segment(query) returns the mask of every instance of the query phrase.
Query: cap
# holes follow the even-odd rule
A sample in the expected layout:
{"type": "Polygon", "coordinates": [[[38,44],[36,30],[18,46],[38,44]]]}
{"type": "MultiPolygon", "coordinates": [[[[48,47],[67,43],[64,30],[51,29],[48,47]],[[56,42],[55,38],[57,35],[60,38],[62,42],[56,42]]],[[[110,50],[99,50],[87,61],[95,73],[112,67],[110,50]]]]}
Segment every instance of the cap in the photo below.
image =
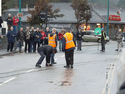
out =
{"type": "Polygon", "coordinates": [[[71,27],[70,30],[73,30],[71,27]]]}
{"type": "Polygon", "coordinates": [[[104,30],[104,28],[101,29],[104,30]]]}

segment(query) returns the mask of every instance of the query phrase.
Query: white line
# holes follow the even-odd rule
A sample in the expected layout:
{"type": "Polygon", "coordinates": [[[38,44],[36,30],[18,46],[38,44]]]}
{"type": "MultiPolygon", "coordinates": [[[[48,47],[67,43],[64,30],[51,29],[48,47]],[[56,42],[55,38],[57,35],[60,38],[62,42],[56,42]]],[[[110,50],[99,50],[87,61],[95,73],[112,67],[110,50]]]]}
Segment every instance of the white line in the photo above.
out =
{"type": "Polygon", "coordinates": [[[12,77],[14,78],[11,78],[4,82],[0,84],[1,85],[3,85],[15,79],[16,79],[16,77],[12,77]]]}
{"type": "Polygon", "coordinates": [[[109,78],[111,71],[111,70],[113,66],[112,65],[114,64],[112,64],[108,73],[108,77],[106,81],[105,86],[103,90],[102,94],[104,94],[106,89],[106,85],[108,84],[109,78]]]}
{"type": "Polygon", "coordinates": [[[29,70],[26,72],[31,72],[35,70],[33,69],[29,70]]]}

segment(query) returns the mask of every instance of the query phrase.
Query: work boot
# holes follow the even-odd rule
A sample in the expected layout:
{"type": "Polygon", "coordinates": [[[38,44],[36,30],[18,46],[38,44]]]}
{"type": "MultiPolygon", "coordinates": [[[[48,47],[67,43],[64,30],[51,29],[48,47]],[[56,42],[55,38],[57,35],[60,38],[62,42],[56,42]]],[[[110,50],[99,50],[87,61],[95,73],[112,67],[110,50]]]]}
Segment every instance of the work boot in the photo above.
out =
{"type": "Polygon", "coordinates": [[[117,51],[118,51],[118,49],[114,50],[117,51]]]}
{"type": "Polygon", "coordinates": [[[51,63],[54,64],[58,64],[55,62],[51,63]]]}
{"type": "Polygon", "coordinates": [[[39,68],[40,68],[42,67],[38,64],[34,65],[39,68]]]}
{"type": "Polygon", "coordinates": [[[64,68],[69,68],[69,65],[65,65],[67,66],[64,66],[64,68]]]}

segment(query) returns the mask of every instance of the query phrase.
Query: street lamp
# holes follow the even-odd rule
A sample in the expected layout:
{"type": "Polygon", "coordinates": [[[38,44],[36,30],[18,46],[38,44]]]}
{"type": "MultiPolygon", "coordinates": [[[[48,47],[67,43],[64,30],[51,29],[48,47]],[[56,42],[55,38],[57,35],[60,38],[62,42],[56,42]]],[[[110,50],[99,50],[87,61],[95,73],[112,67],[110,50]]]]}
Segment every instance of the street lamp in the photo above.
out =
{"type": "MultiPolygon", "coordinates": [[[[19,0],[19,13],[21,13],[21,0],[19,0]]],[[[21,27],[21,17],[19,17],[19,30],[21,27]]]]}
{"type": "Polygon", "coordinates": [[[109,0],[108,0],[108,4],[107,13],[107,36],[109,36],[109,0]]]}

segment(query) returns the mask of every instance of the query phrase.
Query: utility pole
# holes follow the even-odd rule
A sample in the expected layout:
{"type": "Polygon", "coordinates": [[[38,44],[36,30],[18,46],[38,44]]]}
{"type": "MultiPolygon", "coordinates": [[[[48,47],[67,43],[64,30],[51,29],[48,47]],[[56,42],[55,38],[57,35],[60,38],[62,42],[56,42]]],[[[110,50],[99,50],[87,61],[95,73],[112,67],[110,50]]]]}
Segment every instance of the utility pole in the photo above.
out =
{"type": "Polygon", "coordinates": [[[45,19],[46,23],[46,27],[47,29],[48,17],[48,12],[46,7],[46,14],[45,19]]]}
{"type": "Polygon", "coordinates": [[[108,0],[108,4],[107,13],[107,36],[109,36],[109,0],[108,0]]]}
{"type": "Polygon", "coordinates": [[[2,16],[2,0],[0,0],[0,16],[2,16]]]}
{"type": "MultiPolygon", "coordinates": [[[[21,0],[19,0],[19,13],[21,13],[21,0]]],[[[19,30],[21,27],[21,17],[19,17],[19,30]]]]}

